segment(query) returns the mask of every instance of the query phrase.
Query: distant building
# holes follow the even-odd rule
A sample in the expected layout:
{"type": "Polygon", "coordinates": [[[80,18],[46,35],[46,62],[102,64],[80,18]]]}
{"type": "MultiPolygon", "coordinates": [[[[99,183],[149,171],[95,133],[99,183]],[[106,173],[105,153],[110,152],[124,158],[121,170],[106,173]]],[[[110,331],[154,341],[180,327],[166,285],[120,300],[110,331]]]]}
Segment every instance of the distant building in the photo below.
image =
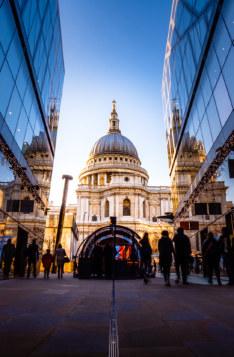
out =
{"type": "Polygon", "coordinates": [[[211,229],[220,232],[222,226],[228,225],[230,233],[233,233],[234,215],[233,211],[234,201],[234,155],[233,151],[234,143],[234,73],[233,69],[234,57],[234,27],[233,23],[234,7],[234,1],[182,1],[173,0],[166,50],[163,77],[162,91],[167,129],[167,144],[168,156],[172,186],[172,202],[177,225],[182,225],[193,238],[192,242],[194,248],[200,249],[206,230],[211,229]]]}
{"type": "MultiPolygon", "coordinates": [[[[78,246],[78,231],[76,223],[76,218],[77,206],[69,204],[66,209],[60,242],[71,262],[71,264],[66,264],[65,266],[66,270],[71,271],[73,270],[72,262],[73,256],[75,256],[77,252],[78,246]]],[[[58,224],[59,217],[60,207],[56,206],[51,206],[47,216],[45,234],[43,246],[43,251],[45,254],[46,249],[50,249],[52,253],[54,250],[57,232],[58,224]]]]}
{"type": "Polygon", "coordinates": [[[64,75],[64,68],[58,0],[50,1],[31,0],[19,1],[2,0],[0,4],[0,22],[1,26],[0,37],[0,241],[10,236],[17,245],[18,254],[32,238],[36,238],[41,249],[43,241],[45,222],[53,163],[64,75]]]}
{"type": "Polygon", "coordinates": [[[77,224],[79,228],[80,236],[80,241],[84,240],[98,229],[102,227],[110,224],[110,216],[117,216],[117,224],[129,228],[141,238],[145,232],[148,232],[153,249],[157,251],[157,242],[160,237],[161,229],[168,229],[172,233],[173,227],[158,218],[166,213],[171,211],[171,198],[170,187],[164,186],[148,186],[148,181],[149,177],[147,171],[141,167],[141,163],[136,148],[130,140],[121,134],[115,100],[113,100],[108,133],[99,139],[94,145],[91,151],[85,169],[79,174],[79,184],[77,190],[77,224]]]}
{"type": "MultiPolygon", "coordinates": [[[[117,220],[117,227],[116,234],[119,259],[118,263],[122,270],[123,276],[128,270],[128,266],[131,266],[130,251],[136,256],[139,252],[139,241],[145,232],[148,232],[150,241],[153,251],[157,253],[157,245],[163,229],[167,229],[172,237],[173,233],[173,226],[170,219],[159,218],[171,211],[171,192],[169,186],[148,186],[149,177],[147,171],[141,167],[141,163],[136,148],[129,139],[121,134],[115,100],[113,101],[111,114],[109,120],[109,131],[94,144],[89,156],[86,166],[79,175],[79,183],[77,188],[76,223],[79,234],[78,243],[74,240],[70,230],[66,230],[64,222],[62,241],[64,247],[76,246],[78,257],[89,261],[85,274],[93,268],[92,261],[97,246],[101,246],[104,255],[105,248],[113,237],[110,227],[110,217],[114,216],[117,220]]],[[[43,247],[53,245],[56,237],[55,233],[58,222],[54,220],[54,235],[51,230],[53,225],[51,221],[59,214],[59,207],[50,206],[45,238],[46,243],[43,247]]],[[[66,209],[66,217],[74,211],[74,205],[68,205],[66,209]]]]}

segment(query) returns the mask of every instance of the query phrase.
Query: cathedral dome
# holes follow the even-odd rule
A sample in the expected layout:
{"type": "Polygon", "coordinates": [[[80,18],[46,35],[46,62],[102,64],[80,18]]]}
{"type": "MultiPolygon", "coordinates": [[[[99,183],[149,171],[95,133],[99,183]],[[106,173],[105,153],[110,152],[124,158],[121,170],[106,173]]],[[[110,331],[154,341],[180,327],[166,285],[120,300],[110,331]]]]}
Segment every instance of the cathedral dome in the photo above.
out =
{"type": "Polygon", "coordinates": [[[126,137],[122,135],[119,129],[119,121],[115,106],[116,102],[114,100],[112,103],[112,109],[111,116],[109,120],[109,129],[108,134],[100,138],[94,145],[91,151],[89,156],[90,158],[98,155],[109,154],[119,154],[126,155],[130,156],[139,160],[138,154],[136,149],[133,143],[126,137]]]}

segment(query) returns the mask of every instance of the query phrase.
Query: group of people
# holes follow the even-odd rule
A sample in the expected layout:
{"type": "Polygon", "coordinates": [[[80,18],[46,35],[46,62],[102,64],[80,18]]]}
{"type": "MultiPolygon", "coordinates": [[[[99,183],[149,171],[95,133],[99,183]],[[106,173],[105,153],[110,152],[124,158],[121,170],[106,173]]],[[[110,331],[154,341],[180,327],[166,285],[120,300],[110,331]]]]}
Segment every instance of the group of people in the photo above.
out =
{"type": "MultiPolygon", "coordinates": [[[[36,242],[36,239],[33,239],[31,244],[28,246],[24,255],[24,259],[23,265],[27,266],[26,273],[27,278],[30,278],[31,272],[34,278],[38,277],[37,276],[37,264],[39,260],[39,248],[36,242]]],[[[15,246],[9,238],[7,242],[3,248],[1,258],[1,263],[3,270],[4,279],[9,279],[9,275],[11,270],[12,264],[16,255],[16,250],[15,246]]],[[[62,279],[64,271],[64,263],[68,260],[66,253],[61,244],[58,244],[55,255],[58,277],[58,279],[62,279]]],[[[44,278],[48,280],[54,258],[49,249],[47,249],[45,254],[42,255],[42,262],[44,269],[44,278]]]]}
{"type": "MultiPolygon", "coordinates": [[[[159,266],[164,278],[166,286],[170,286],[170,273],[173,259],[175,263],[176,277],[175,283],[178,284],[181,282],[185,285],[189,284],[187,279],[190,271],[190,263],[192,259],[190,239],[184,233],[183,228],[179,227],[172,240],[170,238],[167,230],[163,230],[158,244],[159,256],[159,266]]],[[[215,273],[218,285],[222,285],[220,274],[220,260],[223,259],[223,263],[225,267],[229,281],[228,282],[229,285],[234,285],[234,248],[226,227],[223,227],[220,236],[215,235],[211,232],[208,233],[206,238],[203,243],[202,248],[203,269],[204,277],[207,277],[210,284],[213,284],[213,274],[215,273]]],[[[152,251],[147,233],[145,233],[141,241],[141,260],[144,282],[147,283],[152,269],[151,258],[152,251]]]]}
{"type": "Polygon", "coordinates": [[[208,277],[208,281],[211,285],[213,282],[213,273],[215,273],[218,285],[222,285],[220,277],[220,263],[221,257],[223,260],[223,264],[226,270],[228,278],[228,285],[234,285],[234,247],[231,240],[230,236],[226,227],[223,227],[222,230],[221,235],[219,236],[210,232],[208,232],[207,236],[203,243],[202,247],[203,263],[203,273],[205,277],[208,277]]]}

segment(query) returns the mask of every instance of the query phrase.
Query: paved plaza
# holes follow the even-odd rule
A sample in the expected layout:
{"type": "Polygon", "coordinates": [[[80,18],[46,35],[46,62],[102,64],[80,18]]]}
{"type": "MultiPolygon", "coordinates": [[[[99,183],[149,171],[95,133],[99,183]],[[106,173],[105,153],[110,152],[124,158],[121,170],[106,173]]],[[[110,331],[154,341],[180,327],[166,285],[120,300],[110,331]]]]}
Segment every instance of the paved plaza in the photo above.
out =
{"type": "MultiPolygon", "coordinates": [[[[225,355],[225,357],[234,355],[234,288],[227,286],[220,287],[216,286],[201,285],[199,279],[194,278],[194,282],[188,286],[177,286],[173,283],[171,288],[164,287],[162,278],[157,277],[145,286],[141,280],[121,280],[116,282],[116,295],[120,356],[218,356],[225,355]]],[[[71,275],[66,275],[63,280],[59,281],[53,277],[47,282],[41,277],[37,279],[0,281],[0,356],[107,356],[108,352],[111,303],[112,281],[84,280],[73,279],[71,275]]]]}

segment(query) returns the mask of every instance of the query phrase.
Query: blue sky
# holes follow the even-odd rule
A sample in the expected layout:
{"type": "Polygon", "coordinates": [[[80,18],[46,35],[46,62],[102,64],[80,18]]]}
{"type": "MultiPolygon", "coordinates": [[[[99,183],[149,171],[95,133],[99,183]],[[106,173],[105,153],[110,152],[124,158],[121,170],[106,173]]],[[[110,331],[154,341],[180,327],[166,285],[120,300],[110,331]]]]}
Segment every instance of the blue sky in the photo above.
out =
{"type": "Polygon", "coordinates": [[[164,55],[170,15],[171,1],[167,0],[60,0],[60,10],[65,66],[65,77],[53,176],[50,200],[56,204],[60,204],[63,184],[61,178],[62,174],[71,174],[74,179],[70,186],[68,203],[76,203],[75,191],[78,181],[78,176],[86,161],[93,144],[100,137],[106,134],[108,127],[108,120],[111,109],[111,103],[114,98],[117,102],[117,110],[119,115],[121,132],[133,142],[136,147],[144,168],[148,171],[150,178],[149,185],[169,185],[168,168],[165,135],[165,127],[162,110],[161,87],[164,55]]]}

